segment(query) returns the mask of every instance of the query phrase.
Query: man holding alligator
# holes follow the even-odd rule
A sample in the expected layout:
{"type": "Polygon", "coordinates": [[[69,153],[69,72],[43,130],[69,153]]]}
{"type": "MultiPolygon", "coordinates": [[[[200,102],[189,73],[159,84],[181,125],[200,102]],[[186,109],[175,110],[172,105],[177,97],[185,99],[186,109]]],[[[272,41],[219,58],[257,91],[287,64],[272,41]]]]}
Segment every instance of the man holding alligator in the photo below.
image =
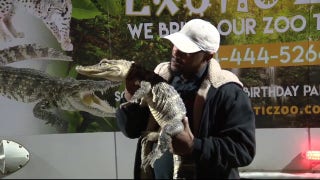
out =
{"type": "Polygon", "coordinates": [[[100,77],[114,81],[126,81],[125,96],[122,100],[122,104],[116,114],[118,125],[122,132],[129,138],[139,138],[137,148],[134,173],[134,178],[138,179],[143,178],[169,179],[176,178],[185,178],[189,179],[196,178],[239,178],[238,167],[246,166],[252,162],[255,154],[255,117],[248,97],[242,88],[242,84],[232,72],[221,69],[219,64],[213,57],[219,48],[220,42],[220,35],[216,28],[209,22],[199,19],[193,19],[186,23],[180,31],[164,37],[173,43],[171,62],[160,63],[153,71],[147,71],[132,62],[123,60],[101,60],[99,64],[86,67],[80,66],[76,68],[78,72],[89,76],[100,77]],[[152,150],[159,149],[159,141],[161,151],[155,161],[151,161],[151,166],[146,166],[146,154],[152,150]],[[159,128],[158,124],[162,128],[158,138],[146,138],[159,128]],[[167,81],[171,86],[157,88],[161,81],[167,81]],[[134,103],[141,94],[145,94],[140,103],[134,103]],[[173,117],[186,117],[177,120],[170,124],[173,117]],[[167,131],[173,138],[164,138],[167,131]],[[152,140],[158,141],[158,145],[152,144],[152,140]],[[165,150],[168,144],[170,152],[165,150]],[[142,106],[146,101],[149,106],[142,106]],[[176,99],[178,92],[180,96],[176,99]],[[182,106],[179,100],[183,101],[182,106]],[[170,90],[174,86],[174,91],[170,90]],[[167,124],[171,126],[163,126],[167,124]]]}
{"type": "MultiPolygon", "coordinates": [[[[249,99],[242,89],[242,84],[237,77],[230,72],[221,69],[219,63],[212,57],[218,50],[220,43],[220,35],[216,28],[209,22],[199,19],[193,19],[186,23],[180,31],[163,38],[170,40],[173,45],[171,61],[162,63],[156,67],[155,72],[167,80],[178,91],[184,102],[187,110],[187,118],[183,119],[184,127],[184,131],[173,137],[171,152],[181,158],[175,158],[174,161],[183,161],[185,165],[180,168],[182,169],[173,177],[172,153],[168,153],[156,161],[154,167],[153,178],[170,178],[175,177],[180,178],[239,178],[238,167],[242,167],[250,164],[253,160],[255,153],[255,119],[251,104],[249,99]]],[[[140,106],[132,105],[131,106],[119,108],[117,112],[117,118],[118,124],[122,132],[129,138],[138,138],[145,129],[147,124],[148,117],[150,113],[147,108],[141,108],[140,106]]],[[[141,178],[140,169],[140,165],[141,161],[139,153],[141,149],[139,142],[137,149],[134,177],[141,178]]],[[[130,100],[132,94],[128,93],[137,89],[136,84],[126,81],[126,88],[124,101],[130,100]]]]}

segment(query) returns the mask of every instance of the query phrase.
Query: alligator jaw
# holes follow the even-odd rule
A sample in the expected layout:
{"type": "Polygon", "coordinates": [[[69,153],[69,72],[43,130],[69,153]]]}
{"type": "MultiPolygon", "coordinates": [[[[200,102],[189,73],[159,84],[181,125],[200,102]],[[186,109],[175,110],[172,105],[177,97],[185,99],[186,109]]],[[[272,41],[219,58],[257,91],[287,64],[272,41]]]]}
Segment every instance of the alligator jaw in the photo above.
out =
{"type": "Polygon", "coordinates": [[[84,75],[92,77],[96,77],[106,79],[113,81],[122,81],[122,77],[120,80],[119,77],[123,76],[122,71],[117,67],[110,67],[102,69],[95,65],[91,66],[82,66],[80,65],[75,67],[76,71],[81,74],[84,75]],[[107,77],[109,78],[106,78],[107,77]]]}
{"type": "Polygon", "coordinates": [[[102,73],[100,72],[104,72],[98,68],[96,68],[93,66],[87,66],[77,65],[75,68],[76,71],[81,74],[89,76],[97,76],[97,74],[102,73]]]}
{"type": "Polygon", "coordinates": [[[88,111],[95,111],[95,113],[94,114],[98,116],[104,117],[108,116],[109,117],[114,117],[115,112],[115,108],[105,101],[101,99],[93,93],[89,92],[88,92],[81,94],[81,101],[83,104],[84,105],[88,107],[88,111]]]}

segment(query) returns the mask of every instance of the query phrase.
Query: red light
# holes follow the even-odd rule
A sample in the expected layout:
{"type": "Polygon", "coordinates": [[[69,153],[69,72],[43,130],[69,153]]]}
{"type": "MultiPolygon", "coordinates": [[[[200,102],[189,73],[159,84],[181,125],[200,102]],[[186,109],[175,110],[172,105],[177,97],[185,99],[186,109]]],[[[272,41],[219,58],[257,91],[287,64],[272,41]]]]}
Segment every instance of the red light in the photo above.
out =
{"type": "Polygon", "coordinates": [[[305,153],[305,157],[307,160],[314,161],[319,161],[320,163],[320,151],[311,150],[306,152],[305,153]]]}

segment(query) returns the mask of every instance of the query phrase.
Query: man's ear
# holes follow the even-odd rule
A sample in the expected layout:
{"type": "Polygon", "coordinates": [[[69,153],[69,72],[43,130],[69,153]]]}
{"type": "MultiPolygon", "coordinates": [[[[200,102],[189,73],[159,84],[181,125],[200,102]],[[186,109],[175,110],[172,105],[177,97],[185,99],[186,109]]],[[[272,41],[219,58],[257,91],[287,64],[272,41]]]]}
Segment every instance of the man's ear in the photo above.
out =
{"type": "Polygon", "coordinates": [[[207,61],[207,62],[211,59],[213,58],[214,53],[206,53],[204,56],[205,61],[207,61]]]}

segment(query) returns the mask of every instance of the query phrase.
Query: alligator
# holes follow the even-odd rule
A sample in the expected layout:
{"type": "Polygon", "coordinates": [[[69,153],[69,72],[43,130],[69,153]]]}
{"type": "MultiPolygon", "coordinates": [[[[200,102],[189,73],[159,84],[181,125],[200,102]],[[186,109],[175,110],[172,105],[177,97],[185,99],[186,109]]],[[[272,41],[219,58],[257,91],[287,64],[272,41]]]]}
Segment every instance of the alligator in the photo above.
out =
{"type": "Polygon", "coordinates": [[[160,132],[156,131],[153,131],[151,123],[149,121],[147,131],[142,139],[142,151],[141,155],[142,163],[142,168],[146,171],[149,164],[153,169],[155,160],[159,159],[165,151],[169,150],[169,147],[171,143],[171,137],[182,131],[184,127],[182,120],[186,115],[186,108],[178,92],[160,76],[154,72],[146,69],[133,61],[129,61],[121,59],[115,60],[102,59],[98,64],[87,66],[82,66],[80,65],[76,66],[76,71],[81,74],[91,77],[97,77],[107,79],[113,81],[120,81],[133,82],[139,87],[134,90],[132,98],[130,101],[120,104],[120,108],[128,105],[132,103],[138,103],[142,106],[148,106],[152,115],[158,126],[160,126],[160,132]],[[157,141],[157,145],[151,152],[147,152],[147,143],[151,141],[157,141]]]}
{"type": "Polygon", "coordinates": [[[119,84],[121,83],[109,81],[77,80],[71,77],[67,78],[57,77],[51,76],[42,71],[28,68],[17,68],[4,65],[29,59],[34,60],[53,60],[72,61],[71,57],[67,56],[62,52],[53,48],[42,47],[36,44],[26,44],[5,48],[7,49],[0,50],[0,95],[7,97],[7,98],[26,103],[36,103],[33,109],[34,117],[47,121],[46,123],[59,128],[64,129],[67,121],[65,121],[52,110],[79,111],[84,111],[99,117],[115,117],[115,108],[94,94],[95,92],[104,93],[111,88],[121,85],[119,84]]]}
{"type": "Polygon", "coordinates": [[[62,118],[55,114],[54,110],[77,111],[84,111],[100,117],[115,117],[115,108],[108,103],[100,99],[94,92],[99,92],[103,93],[107,90],[120,84],[119,82],[107,81],[81,80],[77,80],[71,77],[65,78],[50,76],[44,72],[39,70],[27,68],[18,68],[6,66],[0,66],[0,95],[4,96],[10,99],[25,103],[36,103],[33,109],[33,113],[35,117],[47,121],[46,124],[56,125],[59,127],[65,127],[66,123],[62,118]]]}

